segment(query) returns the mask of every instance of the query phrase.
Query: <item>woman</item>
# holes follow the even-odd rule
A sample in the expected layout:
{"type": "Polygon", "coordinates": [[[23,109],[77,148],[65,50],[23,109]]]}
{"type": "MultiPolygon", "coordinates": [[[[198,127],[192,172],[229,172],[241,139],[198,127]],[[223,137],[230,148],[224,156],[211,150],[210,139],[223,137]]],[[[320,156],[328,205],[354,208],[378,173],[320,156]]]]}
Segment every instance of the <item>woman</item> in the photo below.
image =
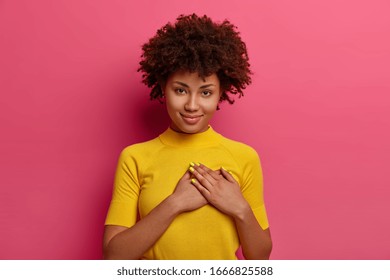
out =
{"type": "Polygon", "coordinates": [[[189,16],[180,16],[174,24],[169,23],[144,45],[139,71],[143,72],[143,82],[152,89],[150,98],[164,101],[171,121],[169,128],[156,139],[126,147],[121,153],[115,178],[113,195],[107,217],[104,238],[104,256],[108,259],[236,259],[236,252],[240,245],[245,259],[269,259],[272,245],[263,199],[262,176],[259,159],[256,152],[248,146],[228,139],[217,133],[210,127],[209,122],[221,101],[234,102],[227,93],[242,95],[242,90],[251,82],[249,65],[246,48],[234,26],[229,22],[215,23],[207,16],[199,17],[194,14],[189,16]]]}

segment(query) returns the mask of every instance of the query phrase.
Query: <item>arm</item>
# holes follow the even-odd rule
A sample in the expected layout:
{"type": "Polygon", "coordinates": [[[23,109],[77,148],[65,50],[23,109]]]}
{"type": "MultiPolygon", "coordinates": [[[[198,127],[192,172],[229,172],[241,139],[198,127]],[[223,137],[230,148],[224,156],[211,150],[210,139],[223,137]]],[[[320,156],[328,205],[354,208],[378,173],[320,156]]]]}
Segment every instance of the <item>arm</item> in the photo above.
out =
{"type": "Polygon", "coordinates": [[[242,248],[244,257],[247,259],[269,259],[270,254],[272,249],[272,243],[269,229],[263,230],[257,221],[254,214],[248,203],[243,212],[234,218],[242,248]]]}
{"type": "Polygon", "coordinates": [[[183,212],[194,210],[203,206],[207,203],[206,199],[192,186],[190,180],[191,176],[188,170],[179,181],[173,194],[168,197],[163,201],[146,216],[130,228],[119,226],[106,226],[104,235],[103,248],[105,259],[140,259],[145,252],[152,246],[167,229],[176,216],[183,212]]]}
{"type": "Polygon", "coordinates": [[[142,219],[130,228],[118,226],[112,226],[110,225],[105,227],[104,244],[104,259],[140,259],[143,254],[151,247],[166,230],[173,220],[179,213],[179,208],[174,204],[174,199],[170,196],[162,202],[155,208],[144,218],[142,219]]]}
{"type": "Polygon", "coordinates": [[[272,244],[269,229],[263,230],[259,224],[249,204],[242,195],[239,185],[231,175],[223,168],[219,171],[214,171],[203,165],[195,166],[191,170],[197,180],[192,182],[208,201],[214,206],[222,212],[230,216],[234,219],[244,255],[246,259],[268,259],[272,249],[272,244]]]}

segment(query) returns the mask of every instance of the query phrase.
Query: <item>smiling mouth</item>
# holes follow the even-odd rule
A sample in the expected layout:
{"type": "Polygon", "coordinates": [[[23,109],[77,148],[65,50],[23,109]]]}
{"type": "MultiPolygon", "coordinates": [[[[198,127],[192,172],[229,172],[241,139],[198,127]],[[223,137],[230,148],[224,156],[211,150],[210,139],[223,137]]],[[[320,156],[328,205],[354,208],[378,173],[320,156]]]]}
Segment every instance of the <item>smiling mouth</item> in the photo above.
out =
{"type": "Polygon", "coordinates": [[[188,124],[193,125],[199,122],[203,115],[195,115],[197,116],[186,115],[180,114],[184,121],[188,124]]]}

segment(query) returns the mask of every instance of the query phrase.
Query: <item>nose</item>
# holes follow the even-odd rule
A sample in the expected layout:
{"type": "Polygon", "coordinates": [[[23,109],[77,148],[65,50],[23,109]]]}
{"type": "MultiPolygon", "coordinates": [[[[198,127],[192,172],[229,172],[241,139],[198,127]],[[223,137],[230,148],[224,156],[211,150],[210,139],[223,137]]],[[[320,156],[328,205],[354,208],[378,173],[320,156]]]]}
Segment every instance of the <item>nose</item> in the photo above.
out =
{"type": "Polygon", "coordinates": [[[186,102],[184,107],[186,111],[190,111],[193,112],[198,110],[199,108],[198,99],[196,95],[197,94],[190,94],[189,93],[188,98],[186,102]]]}

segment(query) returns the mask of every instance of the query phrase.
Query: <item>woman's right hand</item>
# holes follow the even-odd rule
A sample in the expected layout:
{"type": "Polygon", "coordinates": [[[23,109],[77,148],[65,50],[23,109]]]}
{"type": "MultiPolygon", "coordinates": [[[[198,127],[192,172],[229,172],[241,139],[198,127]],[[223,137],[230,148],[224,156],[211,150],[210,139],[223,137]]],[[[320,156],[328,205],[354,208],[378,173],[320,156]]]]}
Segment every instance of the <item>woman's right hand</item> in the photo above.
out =
{"type": "Polygon", "coordinates": [[[209,203],[205,198],[199,191],[191,182],[192,175],[188,170],[182,177],[179,181],[171,198],[174,199],[175,203],[178,207],[180,212],[186,212],[195,210],[209,203]]]}

